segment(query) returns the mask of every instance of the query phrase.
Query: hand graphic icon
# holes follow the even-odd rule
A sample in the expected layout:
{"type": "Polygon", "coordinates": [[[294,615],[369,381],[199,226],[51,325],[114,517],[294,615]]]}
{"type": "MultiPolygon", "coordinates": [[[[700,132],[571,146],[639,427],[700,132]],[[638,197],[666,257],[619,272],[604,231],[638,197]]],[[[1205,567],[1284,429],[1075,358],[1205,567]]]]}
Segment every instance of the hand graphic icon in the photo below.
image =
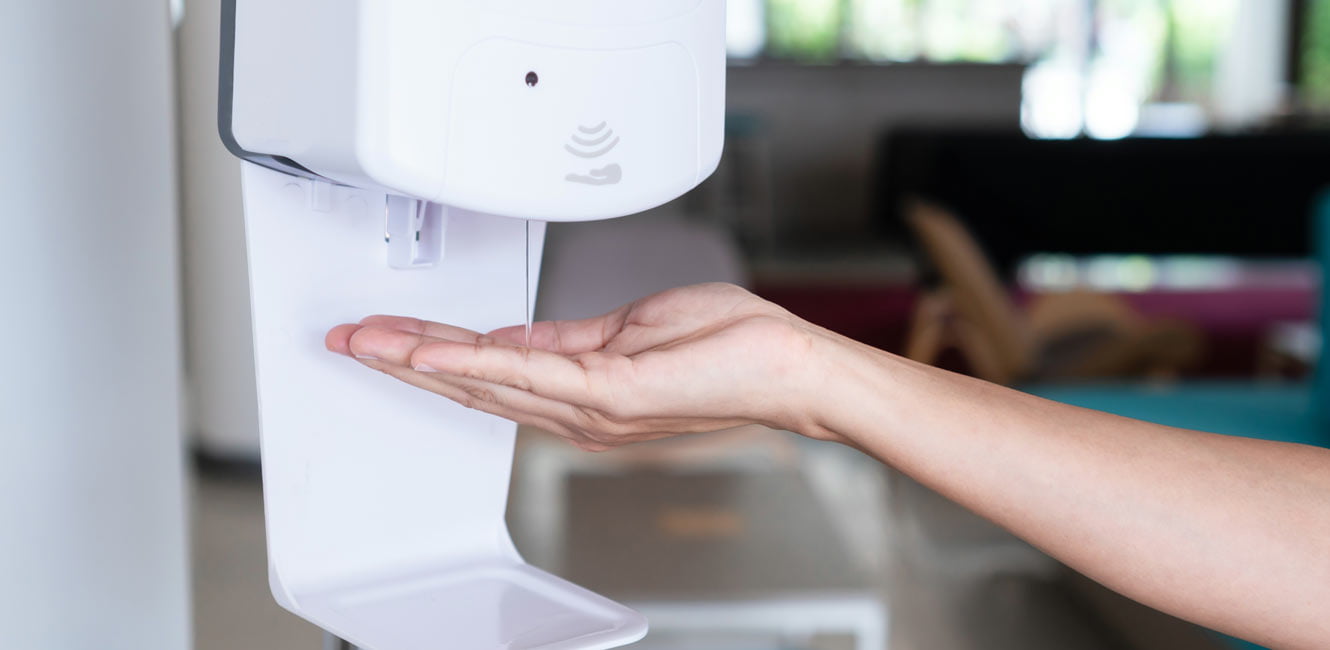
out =
{"type": "Polygon", "coordinates": [[[570,174],[566,176],[566,181],[571,182],[597,186],[618,184],[622,179],[622,170],[619,164],[611,164],[603,168],[591,170],[588,175],[570,174]]]}

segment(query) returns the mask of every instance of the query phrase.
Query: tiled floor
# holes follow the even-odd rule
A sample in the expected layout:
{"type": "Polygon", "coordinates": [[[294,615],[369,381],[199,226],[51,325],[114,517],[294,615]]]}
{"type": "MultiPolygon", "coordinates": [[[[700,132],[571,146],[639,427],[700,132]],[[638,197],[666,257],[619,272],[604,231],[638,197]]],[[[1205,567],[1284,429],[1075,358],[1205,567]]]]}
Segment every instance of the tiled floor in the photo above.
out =
{"type": "MultiPolygon", "coordinates": [[[[891,601],[890,650],[1082,650],[1207,648],[1194,631],[1085,584],[1068,580],[1064,571],[1032,549],[910,481],[893,476],[838,447],[796,444],[795,455],[843,537],[856,542],[844,549],[891,601]]],[[[201,470],[196,481],[195,518],[195,625],[198,650],[266,649],[315,650],[321,647],[321,631],[279,608],[269,596],[265,563],[261,490],[257,470],[201,470]]],[[[827,635],[793,639],[770,635],[712,635],[693,638],[655,634],[640,646],[652,650],[734,650],[780,649],[839,650],[852,647],[848,638],[827,635]]],[[[515,539],[534,563],[543,564],[535,528],[514,523],[515,539]]],[[[760,451],[758,464],[788,461],[783,456],[791,450],[778,440],[774,447],[760,451]]],[[[523,514],[523,479],[518,476],[512,513],[523,514]]],[[[549,458],[552,451],[537,444],[538,458],[549,458]]]]}

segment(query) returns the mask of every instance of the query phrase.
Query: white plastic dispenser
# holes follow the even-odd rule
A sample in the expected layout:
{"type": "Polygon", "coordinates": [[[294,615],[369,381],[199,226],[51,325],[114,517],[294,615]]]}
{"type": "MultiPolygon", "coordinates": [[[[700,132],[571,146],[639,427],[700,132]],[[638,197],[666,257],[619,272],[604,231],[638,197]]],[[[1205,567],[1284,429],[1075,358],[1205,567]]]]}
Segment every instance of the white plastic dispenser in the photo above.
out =
{"type": "Polygon", "coordinates": [[[242,163],[262,433],[262,454],[271,587],[282,606],[360,647],[372,650],[456,648],[610,648],[642,638],[647,623],[638,613],[523,563],[503,523],[516,426],[380,375],[323,350],[323,336],[331,326],[378,313],[410,315],[482,331],[519,322],[533,307],[526,303],[527,224],[538,253],[546,222],[614,218],[653,207],[689,191],[716,168],[722,146],[725,59],[723,0],[228,0],[224,3],[220,125],[223,139],[242,163]]]}

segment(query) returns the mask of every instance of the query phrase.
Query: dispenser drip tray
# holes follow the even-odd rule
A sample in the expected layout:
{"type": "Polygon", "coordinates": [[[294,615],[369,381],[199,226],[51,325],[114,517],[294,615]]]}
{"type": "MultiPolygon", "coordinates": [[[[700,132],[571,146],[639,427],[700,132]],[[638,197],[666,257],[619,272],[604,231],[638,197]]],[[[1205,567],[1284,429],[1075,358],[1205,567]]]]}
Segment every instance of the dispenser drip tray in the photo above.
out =
{"type": "Polygon", "coordinates": [[[411,577],[308,595],[298,599],[306,615],[364,649],[387,648],[406,650],[448,648],[500,648],[514,650],[547,650],[611,648],[640,639],[648,629],[645,618],[589,591],[527,565],[496,561],[452,570],[413,573],[411,577]]]}

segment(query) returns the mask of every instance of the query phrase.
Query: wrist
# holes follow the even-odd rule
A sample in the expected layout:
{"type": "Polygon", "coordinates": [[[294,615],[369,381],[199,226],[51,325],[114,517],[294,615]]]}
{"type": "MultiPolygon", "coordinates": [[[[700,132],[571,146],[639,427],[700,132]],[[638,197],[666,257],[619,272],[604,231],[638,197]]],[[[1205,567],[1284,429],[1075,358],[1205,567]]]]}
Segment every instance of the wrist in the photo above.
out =
{"type": "Polygon", "coordinates": [[[825,330],[816,340],[810,354],[810,384],[804,392],[805,416],[797,432],[814,439],[837,442],[863,450],[890,446],[890,439],[906,427],[906,423],[931,396],[927,392],[934,379],[934,370],[890,353],[825,330]]]}
{"type": "Polygon", "coordinates": [[[863,403],[855,403],[863,392],[876,357],[881,352],[828,330],[816,328],[807,352],[805,381],[793,403],[798,406],[798,416],[794,431],[809,438],[857,446],[845,416],[850,409],[863,408],[863,403]]]}

